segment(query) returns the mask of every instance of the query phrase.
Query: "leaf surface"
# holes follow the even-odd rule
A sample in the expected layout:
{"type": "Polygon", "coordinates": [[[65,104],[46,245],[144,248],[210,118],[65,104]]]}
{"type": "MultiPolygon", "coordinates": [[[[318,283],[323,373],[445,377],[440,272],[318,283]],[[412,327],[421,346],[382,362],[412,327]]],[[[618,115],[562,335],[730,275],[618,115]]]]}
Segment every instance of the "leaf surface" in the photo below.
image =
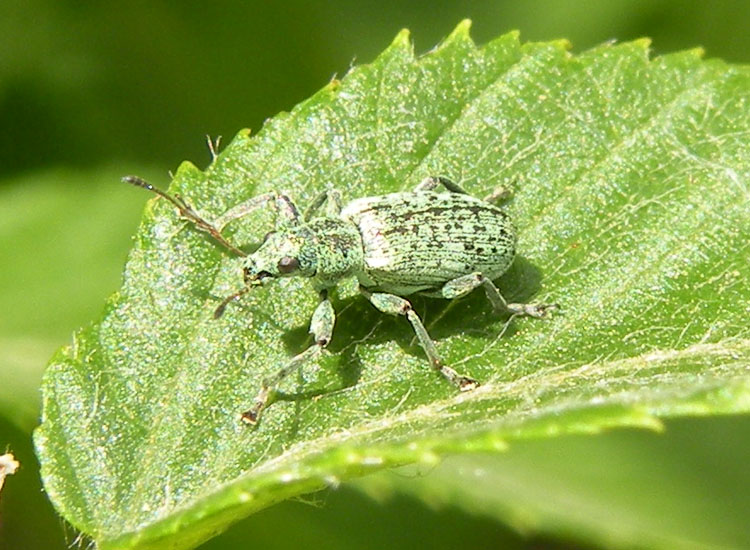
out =
{"type": "MultiPolygon", "coordinates": [[[[511,439],[596,431],[622,425],[659,428],[661,416],[746,412],[750,407],[750,353],[747,261],[750,238],[749,70],[703,59],[696,50],[649,60],[646,41],[604,46],[573,57],[564,42],[520,45],[516,34],[506,35],[479,49],[473,44],[466,21],[436,50],[416,58],[404,31],[371,65],[359,66],[288,113],[272,118],[255,138],[241,132],[204,173],[186,162],[178,170],[170,187],[210,219],[243,200],[269,190],[285,190],[302,206],[328,185],[352,198],[410,189],[427,175],[447,175],[478,197],[503,184],[515,192],[507,208],[519,231],[519,259],[497,283],[510,301],[560,302],[564,311],[549,321],[495,317],[480,291],[454,303],[415,297],[413,301],[448,364],[484,382],[478,390],[459,394],[430,370],[405,319],[384,317],[361,298],[345,291],[333,302],[339,314],[330,354],[285,384],[282,399],[270,406],[257,430],[240,425],[237,414],[248,407],[260,383],[308,345],[307,325],[317,297],[306,281],[289,279],[255,290],[217,321],[211,315],[219,300],[241,286],[240,262],[186,224],[164,200],[150,201],[128,261],[121,290],[110,299],[99,322],[76,333],[72,345],[54,355],[44,381],[44,421],[35,436],[47,491],[64,517],[104,548],[186,548],[195,546],[238,519],[282,499],[391,465],[435,461],[442,454],[504,448],[511,439]]],[[[258,243],[273,221],[270,215],[261,212],[229,227],[226,235],[236,243],[258,243]]]]}

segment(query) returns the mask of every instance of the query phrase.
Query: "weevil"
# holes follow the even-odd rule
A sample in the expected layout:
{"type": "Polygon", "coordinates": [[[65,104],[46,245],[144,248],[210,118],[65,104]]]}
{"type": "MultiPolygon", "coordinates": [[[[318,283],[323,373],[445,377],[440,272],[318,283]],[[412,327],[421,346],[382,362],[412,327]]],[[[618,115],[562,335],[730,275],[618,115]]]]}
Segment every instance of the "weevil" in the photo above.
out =
{"type": "Polygon", "coordinates": [[[345,277],[356,276],[361,294],[382,313],[404,316],[410,323],[432,367],[461,392],[479,387],[478,381],[453,369],[442,361],[434,343],[406,296],[417,293],[447,299],[459,298],[482,286],[495,312],[542,318],[558,304],[527,304],[507,303],[493,282],[509,268],[515,256],[516,231],[507,214],[487,200],[476,199],[446,177],[427,177],[412,191],[356,199],[343,206],[337,190],[327,190],[315,198],[302,216],[288,195],[273,192],[256,196],[230,209],[212,223],[199,216],[181,197],[169,194],[134,176],[127,176],[122,181],[150,190],[172,203],[182,216],[229,250],[243,258],[244,287],[222,300],[213,315],[219,319],[227,306],[253,288],[282,277],[299,276],[310,278],[320,300],[312,315],[309,330],[315,340],[308,348],[291,359],[284,368],[264,380],[251,408],[241,414],[243,423],[255,425],[282,381],[306,363],[321,354],[332,339],[335,315],[328,291],[345,277]],[[267,234],[259,248],[249,255],[225,239],[221,232],[227,224],[267,204],[273,205],[277,213],[276,229],[267,234]]]}

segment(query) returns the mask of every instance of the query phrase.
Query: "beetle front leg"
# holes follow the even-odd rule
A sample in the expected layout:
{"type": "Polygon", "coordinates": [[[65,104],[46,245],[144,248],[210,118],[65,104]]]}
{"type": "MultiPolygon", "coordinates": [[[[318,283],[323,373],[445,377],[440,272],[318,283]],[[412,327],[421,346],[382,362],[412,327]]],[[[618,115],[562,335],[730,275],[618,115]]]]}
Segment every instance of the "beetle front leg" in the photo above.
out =
{"type": "Polygon", "coordinates": [[[312,316],[309,331],[314,337],[313,344],[290,360],[288,364],[274,375],[263,380],[261,388],[255,399],[252,407],[241,414],[241,422],[252,426],[258,423],[261,413],[267,406],[273,394],[281,382],[307,362],[316,359],[330,342],[335,322],[335,312],[330,301],[327,296],[327,291],[323,290],[320,294],[321,300],[312,316]]]}
{"type": "Polygon", "coordinates": [[[293,201],[286,195],[273,192],[263,194],[253,197],[231,208],[215,220],[214,224],[220,231],[229,223],[234,220],[244,217],[260,207],[270,203],[281,217],[279,221],[281,225],[295,225],[299,223],[300,216],[297,208],[293,201]]]}
{"type": "Polygon", "coordinates": [[[454,299],[466,295],[479,286],[483,286],[487,297],[496,312],[517,315],[524,315],[539,318],[544,317],[547,312],[559,308],[559,304],[527,304],[507,303],[493,282],[481,273],[476,272],[449,281],[441,289],[442,296],[447,299],[454,299]]]}
{"type": "Polygon", "coordinates": [[[479,386],[478,382],[472,378],[458,373],[453,369],[443,364],[434,343],[427,332],[421,320],[409,301],[396,295],[384,293],[372,293],[360,286],[360,292],[381,312],[393,315],[403,315],[409,320],[423,349],[427,356],[431,366],[457,387],[461,391],[466,391],[474,389],[479,386]]]}
{"type": "Polygon", "coordinates": [[[305,212],[304,219],[306,222],[312,219],[323,205],[326,204],[326,215],[330,217],[338,217],[342,209],[341,195],[338,190],[333,189],[329,189],[322,192],[314,198],[307,210],[305,212]]]}

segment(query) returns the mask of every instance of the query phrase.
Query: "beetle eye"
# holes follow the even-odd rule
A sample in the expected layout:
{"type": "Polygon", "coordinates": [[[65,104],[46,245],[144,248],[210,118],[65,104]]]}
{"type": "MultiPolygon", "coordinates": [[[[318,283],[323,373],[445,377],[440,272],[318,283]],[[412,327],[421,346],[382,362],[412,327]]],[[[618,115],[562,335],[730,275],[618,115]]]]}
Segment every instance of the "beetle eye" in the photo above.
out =
{"type": "Polygon", "coordinates": [[[281,273],[291,273],[299,267],[299,263],[298,259],[292,257],[286,256],[282,257],[278,264],[278,268],[281,273]]]}

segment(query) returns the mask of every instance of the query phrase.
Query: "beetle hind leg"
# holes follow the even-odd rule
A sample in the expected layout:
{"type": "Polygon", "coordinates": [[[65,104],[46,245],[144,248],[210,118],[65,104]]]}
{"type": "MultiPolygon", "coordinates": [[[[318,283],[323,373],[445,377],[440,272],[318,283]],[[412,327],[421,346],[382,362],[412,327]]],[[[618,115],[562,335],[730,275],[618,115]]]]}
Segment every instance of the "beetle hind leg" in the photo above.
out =
{"type": "Polygon", "coordinates": [[[487,297],[496,312],[522,316],[529,316],[537,318],[545,317],[548,311],[559,309],[559,304],[530,304],[508,303],[501,294],[494,283],[480,272],[475,272],[449,281],[441,288],[442,298],[453,299],[464,296],[480,286],[484,288],[487,297]]]}
{"type": "MultiPolygon", "coordinates": [[[[430,176],[422,180],[414,189],[415,192],[427,191],[431,191],[441,185],[447,190],[453,193],[469,195],[469,193],[449,179],[441,176],[430,176]]],[[[507,201],[512,195],[511,188],[501,185],[494,189],[491,193],[482,198],[483,201],[493,203],[501,203],[507,201]]]]}
{"type": "Polygon", "coordinates": [[[453,193],[462,194],[468,194],[466,191],[449,179],[441,176],[430,176],[422,180],[414,189],[415,192],[430,191],[441,185],[447,190],[453,193]]]}

